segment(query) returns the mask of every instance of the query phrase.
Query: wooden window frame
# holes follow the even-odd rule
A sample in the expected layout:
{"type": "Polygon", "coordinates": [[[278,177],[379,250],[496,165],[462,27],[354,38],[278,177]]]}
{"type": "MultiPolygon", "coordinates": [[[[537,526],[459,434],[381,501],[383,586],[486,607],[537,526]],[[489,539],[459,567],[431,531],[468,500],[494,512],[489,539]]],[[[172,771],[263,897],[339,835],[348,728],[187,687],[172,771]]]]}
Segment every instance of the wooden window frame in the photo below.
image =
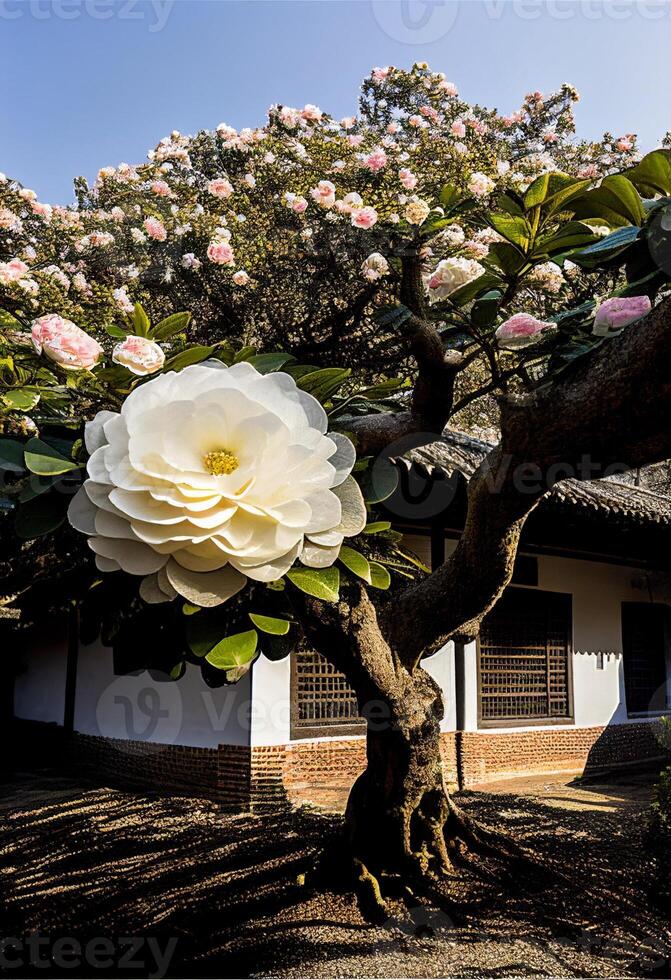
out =
{"type": "Polygon", "coordinates": [[[668,683],[669,677],[669,664],[671,659],[668,644],[671,637],[671,607],[665,603],[630,600],[623,600],[620,604],[620,622],[622,641],[622,680],[624,700],[627,718],[635,720],[656,719],[669,716],[671,712],[671,707],[668,683]],[[666,686],[665,694],[667,705],[666,709],[642,711],[632,711],[629,707],[629,700],[627,695],[626,662],[624,626],[624,610],[626,606],[647,607],[661,609],[666,616],[666,620],[664,628],[664,655],[666,686]]]}
{"type": "Polygon", "coordinates": [[[299,724],[299,683],[297,650],[290,655],[291,662],[290,679],[290,740],[295,741],[303,739],[310,739],[336,737],[355,735],[365,735],[367,725],[364,719],[356,720],[350,719],[327,721],[316,724],[299,724]]]}
{"type": "Polygon", "coordinates": [[[567,649],[567,694],[568,714],[563,716],[530,718],[523,717],[499,719],[483,718],[482,707],[481,647],[480,636],[476,639],[476,675],[477,697],[477,729],[502,729],[513,728],[575,726],[573,670],[573,594],[537,588],[527,588],[520,586],[509,586],[517,592],[561,596],[568,599],[567,649]]]}

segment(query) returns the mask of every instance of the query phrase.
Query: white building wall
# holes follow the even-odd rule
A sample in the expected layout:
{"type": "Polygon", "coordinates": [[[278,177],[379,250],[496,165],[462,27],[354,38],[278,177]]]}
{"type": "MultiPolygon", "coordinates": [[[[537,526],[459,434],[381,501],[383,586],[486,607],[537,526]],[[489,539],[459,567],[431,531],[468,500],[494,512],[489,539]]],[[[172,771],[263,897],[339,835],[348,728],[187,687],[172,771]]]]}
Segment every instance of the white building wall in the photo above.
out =
{"type": "MultiPolygon", "coordinates": [[[[603,726],[641,720],[628,718],[625,703],[622,647],[621,604],[626,601],[642,602],[651,601],[644,572],[639,569],[621,565],[550,556],[538,556],[539,589],[570,594],[572,598],[573,652],[572,665],[575,727],[603,726]]],[[[467,646],[466,730],[477,731],[476,643],[467,646]]],[[[538,726],[520,726],[516,731],[534,731],[538,726]]],[[[509,727],[497,729],[487,726],[487,732],[512,731],[509,727]]],[[[542,728],[566,728],[562,724],[542,728]]],[[[662,597],[653,595],[652,600],[663,601],[662,597]]]]}
{"type": "MultiPolygon", "coordinates": [[[[111,649],[97,642],[79,648],[74,723],[74,731],[96,736],[199,747],[215,747],[220,744],[247,745],[250,739],[252,708],[250,673],[236,684],[214,689],[205,684],[198,666],[187,664],[185,675],[177,682],[156,680],[147,670],[137,675],[114,675],[111,649]]],[[[27,654],[25,672],[17,679],[15,691],[15,711],[17,718],[63,723],[66,659],[66,642],[48,645],[40,639],[27,654]]]]}

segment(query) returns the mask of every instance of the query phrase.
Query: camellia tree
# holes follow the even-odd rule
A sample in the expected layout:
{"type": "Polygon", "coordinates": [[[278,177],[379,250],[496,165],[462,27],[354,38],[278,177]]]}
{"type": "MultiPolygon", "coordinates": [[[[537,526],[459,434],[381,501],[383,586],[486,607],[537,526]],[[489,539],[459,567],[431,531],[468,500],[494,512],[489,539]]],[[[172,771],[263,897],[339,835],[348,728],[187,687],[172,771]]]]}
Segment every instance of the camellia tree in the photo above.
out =
{"type": "Polygon", "coordinates": [[[665,411],[671,391],[664,351],[671,328],[667,231],[671,221],[671,155],[664,147],[639,159],[633,135],[594,144],[574,140],[569,86],[547,98],[534,92],[511,117],[464,103],[444,77],[419,64],[410,71],[376,68],[364,84],[360,115],[336,122],[315,106],[272,108],[264,129],[173,134],[153,151],[148,164],[103,169],[92,189],[79,180],[77,207],[51,208],[13,180],[0,185],[2,318],[0,393],[5,434],[0,442],[4,612],[24,623],[62,605],[79,608],[84,637],[102,635],[128,667],[160,668],[178,681],[189,662],[199,664],[208,684],[235,683],[259,655],[285,657],[298,642],[309,642],[346,674],[369,721],[367,768],[352,788],[338,863],[383,914],[387,882],[450,873],[456,856],[504,846],[465,818],[446,791],[438,746],[443,697],[421,662],[450,640],[470,640],[509,582],[524,520],[559,478],[585,473],[578,464],[587,456],[592,479],[614,463],[639,467],[671,456],[665,411]],[[465,530],[451,558],[429,575],[376,508],[396,487],[391,457],[439,438],[447,424],[479,424],[482,415],[498,442],[470,482],[465,530]]]}

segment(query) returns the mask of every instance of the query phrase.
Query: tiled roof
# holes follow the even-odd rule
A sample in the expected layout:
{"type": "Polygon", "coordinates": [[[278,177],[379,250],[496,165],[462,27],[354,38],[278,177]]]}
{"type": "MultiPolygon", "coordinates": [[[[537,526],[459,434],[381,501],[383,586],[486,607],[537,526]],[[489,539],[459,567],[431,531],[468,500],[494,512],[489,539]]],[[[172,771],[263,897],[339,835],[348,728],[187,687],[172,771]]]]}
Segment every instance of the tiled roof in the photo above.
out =
{"type": "MultiPolygon", "coordinates": [[[[580,508],[600,515],[623,518],[632,523],[671,525],[671,495],[636,484],[634,475],[623,474],[592,481],[568,479],[557,484],[541,504],[542,508],[580,508]]],[[[450,475],[458,471],[467,481],[494,446],[459,432],[446,430],[440,440],[409,452],[405,455],[416,467],[429,473],[438,469],[450,475]]]]}

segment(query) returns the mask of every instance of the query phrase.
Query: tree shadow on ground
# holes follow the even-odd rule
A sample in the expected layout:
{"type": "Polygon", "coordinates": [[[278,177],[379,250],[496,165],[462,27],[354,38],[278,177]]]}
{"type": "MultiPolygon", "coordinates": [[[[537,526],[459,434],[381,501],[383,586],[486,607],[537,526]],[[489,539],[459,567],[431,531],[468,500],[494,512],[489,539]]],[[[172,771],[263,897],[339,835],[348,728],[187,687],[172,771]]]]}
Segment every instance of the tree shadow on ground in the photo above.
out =
{"type": "MultiPolygon", "coordinates": [[[[0,810],[1,935],[26,935],[35,930],[48,937],[73,936],[83,943],[96,937],[151,936],[163,944],[173,936],[178,942],[168,975],[177,977],[318,976],[626,976],[655,975],[670,962],[671,942],[668,924],[646,896],[653,869],[643,847],[645,806],[639,802],[604,810],[570,809],[532,797],[470,792],[459,797],[463,808],[486,826],[504,831],[538,855],[545,871],[536,874],[482,861],[465,867],[460,876],[427,894],[427,906],[398,912],[384,927],[366,924],[352,895],[310,891],[298,884],[298,876],[309,870],[322,847],[337,836],[342,817],[306,808],[263,814],[226,815],[206,800],[154,796],[67,781],[54,771],[19,776],[6,786],[0,810]],[[458,908],[457,922],[446,909],[458,908]]],[[[123,970],[125,976],[147,976],[151,971],[145,962],[137,972],[123,970]]],[[[90,969],[62,971],[71,976],[88,976],[90,969]]]]}

